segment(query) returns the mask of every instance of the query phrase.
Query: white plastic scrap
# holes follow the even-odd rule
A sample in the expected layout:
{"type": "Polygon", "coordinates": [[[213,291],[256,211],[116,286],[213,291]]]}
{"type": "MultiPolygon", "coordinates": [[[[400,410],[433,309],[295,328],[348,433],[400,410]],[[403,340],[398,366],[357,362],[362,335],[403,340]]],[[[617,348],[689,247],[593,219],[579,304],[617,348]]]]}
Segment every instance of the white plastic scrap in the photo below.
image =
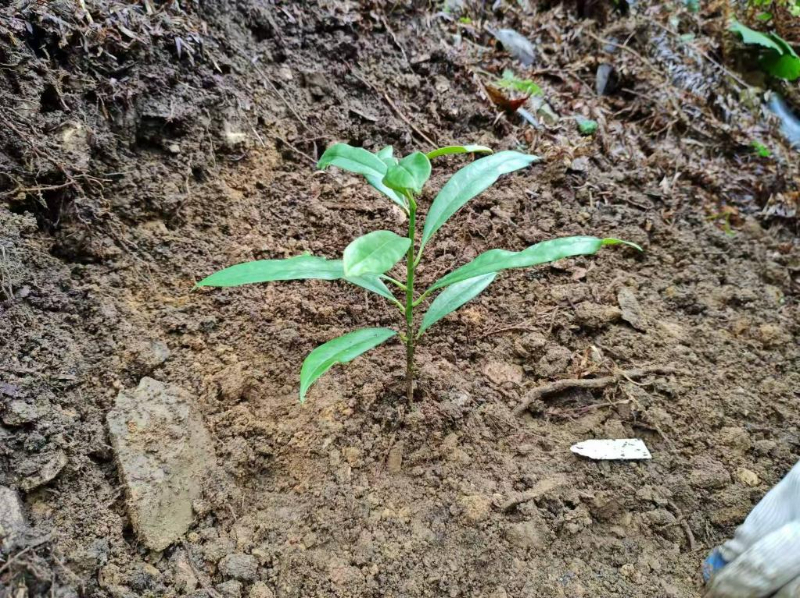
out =
{"type": "Polygon", "coordinates": [[[651,453],[641,439],[591,439],[576,444],[571,447],[572,452],[585,457],[596,460],[647,460],[652,458],[651,453]]]}

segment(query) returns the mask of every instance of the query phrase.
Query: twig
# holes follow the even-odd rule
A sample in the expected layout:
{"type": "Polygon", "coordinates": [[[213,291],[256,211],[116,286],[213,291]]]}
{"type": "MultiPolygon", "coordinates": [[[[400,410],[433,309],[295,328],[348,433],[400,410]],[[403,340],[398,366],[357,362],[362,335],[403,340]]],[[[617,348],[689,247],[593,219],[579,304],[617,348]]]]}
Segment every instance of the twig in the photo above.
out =
{"type": "Polygon", "coordinates": [[[314,132],[312,128],[307,123],[295,110],[291,103],[286,99],[271,80],[257,64],[241,49],[234,45],[234,46],[244,58],[246,58],[253,68],[269,86],[273,92],[282,102],[293,115],[301,125],[305,129],[309,131],[314,132]]]}
{"type": "Polygon", "coordinates": [[[182,541],[182,546],[186,552],[187,556],[187,561],[193,573],[204,590],[213,598],[221,598],[221,595],[207,584],[204,577],[199,572],[193,562],[191,550],[185,541],[182,541]]]}
{"type": "Polygon", "coordinates": [[[515,495],[504,502],[499,508],[505,512],[510,510],[519,505],[541,497],[547,493],[561,486],[566,485],[569,481],[566,475],[561,474],[556,476],[543,479],[536,483],[533,488],[515,495]]]}
{"type": "Polygon", "coordinates": [[[406,64],[409,64],[409,60],[407,55],[403,47],[399,42],[396,37],[393,30],[389,25],[385,17],[381,17],[381,20],[395,46],[399,49],[403,56],[403,58],[406,64]]]}
{"type": "Polygon", "coordinates": [[[508,327],[497,328],[489,331],[484,334],[481,338],[486,338],[493,335],[500,334],[511,331],[533,332],[536,330],[530,327],[519,325],[506,326],[508,327]]]}
{"type": "Polygon", "coordinates": [[[351,72],[356,78],[383,98],[396,115],[422,139],[428,143],[432,148],[436,148],[437,144],[418,128],[403,114],[386,93],[381,90],[375,85],[360,75],[354,70],[351,72]]]}
{"type": "Polygon", "coordinates": [[[673,366],[648,366],[646,367],[620,371],[605,377],[586,379],[569,379],[559,380],[539,387],[528,393],[521,404],[515,409],[514,414],[519,416],[526,412],[532,403],[548,395],[555,394],[573,388],[592,389],[603,388],[612,384],[623,378],[640,378],[650,374],[667,374],[676,372],[673,366]]]}
{"type": "Polygon", "coordinates": [[[51,535],[49,534],[41,538],[40,538],[13,556],[8,559],[0,568],[0,575],[4,572],[9,568],[11,564],[30,551],[37,548],[43,544],[51,540],[51,535]]]}
{"type": "Polygon", "coordinates": [[[307,154],[298,149],[292,144],[285,139],[275,134],[276,139],[277,139],[283,143],[293,152],[300,156],[305,158],[312,164],[316,165],[317,161],[307,154]]]}
{"type": "Polygon", "coordinates": [[[690,551],[692,552],[696,551],[697,547],[696,541],[693,533],[681,509],[673,502],[669,501],[667,505],[678,518],[678,522],[683,529],[688,541],[690,551]]]}

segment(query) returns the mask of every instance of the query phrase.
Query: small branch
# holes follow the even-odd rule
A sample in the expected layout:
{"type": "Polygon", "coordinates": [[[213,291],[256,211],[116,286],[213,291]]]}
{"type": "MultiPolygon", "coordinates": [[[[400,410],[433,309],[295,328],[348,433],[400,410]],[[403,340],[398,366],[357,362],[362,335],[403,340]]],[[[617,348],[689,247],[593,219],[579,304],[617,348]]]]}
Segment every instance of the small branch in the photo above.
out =
{"type": "Polygon", "coordinates": [[[669,374],[677,371],[671,366],[649,366],[645,367],[619,371],[609,376],[586,379],[568,379],[560,380],[538,387],[527,394],[522,402],[514,411],[515,415],[520,416],[528,410],[531,404],[549,395],[559,393],[572,388],[591,389],[604,388],[624,378],[631,379],[640,378],[650,374],[669,374]]]}
{"type": "Polygon", "coordinates": [[[350,72],[361,82],[383,98],[384,100],[400,119],[415,132],[418,136],[429,144],[432,148],[436,148],[437,144],[418,128],[403,114],[386,93],[381,90],[375,85],[361,76],[354,70],[350,72]]]}

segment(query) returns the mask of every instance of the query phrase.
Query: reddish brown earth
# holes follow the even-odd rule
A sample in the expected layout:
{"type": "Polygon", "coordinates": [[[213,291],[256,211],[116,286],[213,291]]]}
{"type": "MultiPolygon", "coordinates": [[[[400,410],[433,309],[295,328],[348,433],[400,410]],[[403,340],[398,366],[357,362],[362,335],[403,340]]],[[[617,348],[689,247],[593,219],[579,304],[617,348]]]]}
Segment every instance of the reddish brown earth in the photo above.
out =
{"type": "MultiPolygon", "coordinates": [[[[241,0],[204,3],[133,5],[87,1],[94,26],[70,3],[18,2],[0,18],[2,119],[0,166],[0,300],[0,484],[18,490],[31,531],[0,567],[0,586],[8,596],[219,596],[686,597],[702,595],[698,565],[800,456],[800,349],[797,344],[800,255],[791,208],[797,196],[797,161],[770,123],[736,99],[736,84],[705,59],[680,48],[653,23],[667,24],[668,8],[641,6],[639,14],[612,17],[608,28],[578,17],[570,5],[468,9],[469,24],[420,3],[273,3],[241,0]],[[338,282],[300,282],[192,292],[193,283],[217,269],[244,260],[289,257],[305,251],[336,258],[353,237],[377,228],[404,229],[403,216],[354,175],[315,172],[314,161],[335,140],[375,149],[391,143],[400,154],[429,147],[422,134],[441,145],[470,142],[539,154],[545,162],[505,178],[454,216],[427,251],[422,285],[489,248],[520,249],[547,238],[578,234],[621,237],[643,245],[645,253],[611,247],[594,256],[501,275],[488,291],[432,329],[418,349],[419,382],[413,406],[403,401],[403,349],[396,340],[321,378],[302,407],[297,400],[299,367],[312,347],[358,326],[399,326],[398,314],[374,297],[338,282]],[[157,554],[144,549],[131,529],[122,486],[104,421],[120,389],[134,388],[144,375],[179,385],[196,397],[222,471],[206,489],[186,541],[157,554]],[[494,110],[478,82],[505,67],[535,78],[560,121],[538,131],[494,110]],[[539,400],[523,418],[512,412],[531,390],[557,379],[600,376],[643,366],[665,366],[674,372],[626,379],[598,391],[577,390],[539,400]],[[570,454],[571,443],[592,438],[640,437],[653,451],[653,461],[595,463],[570,454]],[[529,71],[503,53],[484,28],[514,27],[533,41],[539,55],[529,71]],[[219,563],[230,554],[255,556],[257,579],[231,583],[219,563]],[[621,83],[613,96],[596,95],[594,73],[601,61],[616,65],[621,83]],[[577,113],[599,120],[599,134],[581,138],[571,117],[577,113]],[[748,145],[756,136],[773,150],[770,158],[758,158],[748,145]],[[536,497],[504,511],[504,503],[530,489],[536,497]],[[607,54],[598,38],[626,46],[607,54]]],[[[716,15],[675,12],[708,54],[718,58],[716,15]]],[[[438,161],[423,206],[466,157],[438,161]]]]}

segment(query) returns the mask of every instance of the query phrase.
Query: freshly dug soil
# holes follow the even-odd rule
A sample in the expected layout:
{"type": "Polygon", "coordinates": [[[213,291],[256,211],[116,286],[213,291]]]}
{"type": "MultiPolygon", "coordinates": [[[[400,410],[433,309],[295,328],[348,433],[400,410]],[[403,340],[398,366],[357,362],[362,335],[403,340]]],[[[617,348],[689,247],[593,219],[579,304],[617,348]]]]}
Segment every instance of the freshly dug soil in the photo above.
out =
{"type": "MultiPolygon", "coordinates": [[[[734,75],[721,66],[718,14],[696,15],[646,3],[627,16],[578,13],[572,4],[445,3],[448,8],[408,2],[137,2],[17,2],[0,10],[0,191],[0,484],[19,493],[28,526],[0,565],[0,588],[8,596],[213,596],[700,597],[699,564],[800,457],[800,348],[797,343],[800,254],[796,233],[797,159],[756,103],[748,108],[734,75]],[[312,348],[355,327],[401,325],[397,311],[375,296],[340,282],[308,281],[193,291],[193,283],[215,270],[242,261],[312,254],[335,258],[354,237],[381,227],[403,232],[404,215],[354,175],[314,171],[319,154],[335,140],[376,149],[392,144],[398,154],[453,143],[475,143],[539,154],[544,162],[502,179],[455,215],[427,247],[420,287],[490,248],[521,249],[547,238],[584,234],[628,239],[646,251],[610,246],[594,256],[501,275],[486,292],[429,331],[417,351],[418,383],[413,405],[404,401],[404,349],[395,340],[322,377],[299,406],[297,372],[312,348]],[[132,529],[123,484],[109,443],[105,419],[121,389],[134,389],[145,376],[181,387],[193,395],[212,438],[219,470],[194,506],[195,524],[183,540],[158,553],[146,550],[132,529]],[[558,122],[536,103],[526,103],[539,128],[492,105],[481,84],[507,68],[536,81],[558,122]],[[654,455],[650,462],[592,462],[570,454],[569,445],[588,438],[643,438],[654,455]],[[521,418],[513,411],[534,388],[561,379],[602,377],[653,365],[665,371],[541,397],[521,418]],[[514,28],[534,42],[535,63],[526,69],[494,41],[491,30],[514,28]],[[614,67],[616,87],[597,94],[594,75],[602,63],[614,67]],[[574,115],[598,120],[597,135],[580,136],[574,115]],[[768,159],[752,152],[754,138],[772,150],[768,159]],[[677,33],[694,33],[696,46],[680,45],[677,33]]],[[[438,158],[421,211],[452,172],[472,158],[438,158]]]]}

